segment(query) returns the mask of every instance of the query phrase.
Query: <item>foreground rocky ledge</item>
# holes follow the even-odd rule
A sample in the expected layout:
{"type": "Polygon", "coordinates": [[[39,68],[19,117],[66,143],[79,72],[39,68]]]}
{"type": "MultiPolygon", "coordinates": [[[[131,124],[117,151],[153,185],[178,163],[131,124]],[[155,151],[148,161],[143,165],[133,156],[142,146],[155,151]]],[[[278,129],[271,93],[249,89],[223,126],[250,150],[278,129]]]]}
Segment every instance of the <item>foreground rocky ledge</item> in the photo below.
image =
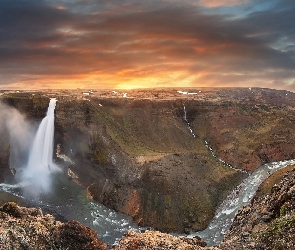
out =
{"type": "Polygon", "coordinates": [[[125,236],[120,242],[114,249],[118,250],[125,249],[134,250],[138,249],[141,250],[156,249],[161,250],[159,249],[182,250],[217,250],[220,248],[212,247],[205,247],[206,243],[200,239],[196,238],[191,238],[191,239],[184,237],[178,237],[156,231],[147,231],[144,233],[138,233],[129,231],[125,236]]]}
{"type": "Polygon", "coordinates": [[[64,223],[55,220],[53,216],[48,214],[43,215],[41,208],[31,208],[19,207],[13,202],[7,202],[0,210],[0,249],[6,250],[13,249],[73,249],[90,250],[99,249],[103,250],[108,249],[106,244],[100,241],[94,231],[87,227],[76,221],[71,221],[64,223]]]}
{"type": "MultiPolygon", "coordinates": [[[[64,223],[55,220],[54,216],[47,214],[45,216],[40,208],[27,208],[18,206],[13,202],[9,202],[0,207],[0,249],[88,249],[108,249],[105,243],[101,242],[94,231],[76,221],[71,221],[64,223]]],[[[122,239],[119,245],[114,247],[114,249],[200,249],[196,245],[205,246],[203,241],[196,239],[189,239],[182,237],[176,237],[155,231],[148,231],[142,234],[134,232],[128,232],[124,239],[122,239]]]]}
{"type": "MultiPolygon", "coordinates": [[[[9,202],[0,207],[0,249],[60,249],[91,250],[105,250],[109,249],[106,244],[100,241],[97,236],[96,232],[76,221],[71,221],[64,223],[56,220],[53,216],[48,214],[44,215],[40,208],[31,208],[21,207],[13,202],[9,202]]],[[[218,249],[216,248],[203,248],[206,244],[200,239],[196,238],[190,239],[183,237],[178,237],[155,231],[147,231],[144,233],[128,232],[118,245],[113,248],[117,250],[124,249],[176,249],[218,249]]]]}

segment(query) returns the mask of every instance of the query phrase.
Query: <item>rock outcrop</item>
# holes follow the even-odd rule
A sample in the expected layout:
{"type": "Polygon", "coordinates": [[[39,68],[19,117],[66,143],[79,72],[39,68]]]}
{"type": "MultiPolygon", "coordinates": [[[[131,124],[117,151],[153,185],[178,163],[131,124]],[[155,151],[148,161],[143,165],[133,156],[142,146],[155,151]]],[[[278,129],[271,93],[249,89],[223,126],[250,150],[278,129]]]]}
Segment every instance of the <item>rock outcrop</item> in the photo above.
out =
{"type": "Polygon", "coordinates": [[[76,221],[71,221],[64,223],[55,220],[54,216],[47,214],[45,216],[40,208],[33,208],[19,207],[13,202],[9,202],[0,207],[0,249],[6,250],[19,249],[68,249],[101,250],[108,250],[107,245],[98,239],[96,232],[76,221]]]}
{"type": "Polygon", "coordinates": [[[116,250],[120,250],[124,249],[133,250],[165,250],[169,249],[172,250],[217,250],[220,248],[212,247],[206,247],[206,243],[200,239],[196,238],[191,238],[191,239],[183,237],[178,237],[163,233],[155,231],[147,231],[144,233],[128,232],[125,236],[119,243],[119,244],[112,249],[116,250]]]}

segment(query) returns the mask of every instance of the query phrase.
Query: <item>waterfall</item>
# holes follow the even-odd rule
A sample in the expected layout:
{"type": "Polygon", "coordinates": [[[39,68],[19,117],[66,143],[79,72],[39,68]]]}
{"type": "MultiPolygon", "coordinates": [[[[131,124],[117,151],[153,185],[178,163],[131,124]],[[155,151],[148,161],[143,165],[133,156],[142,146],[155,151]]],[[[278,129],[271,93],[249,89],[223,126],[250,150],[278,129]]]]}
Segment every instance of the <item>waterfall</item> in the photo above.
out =
{"type": "Polygon", "coordinates": [[[217,210],[214,217],[207,228],[205,230],[190,234],[188,237],[198,236],[205,240],[209,246],[220,243],[222,240],[224,235],[229,229],[239,209],[245,205],[249,204],[256,192],[261,183],[276,171],[285,167],[291,165],[295,164],[295,160],[291,160],[287,161],[275,162],[266,164],[257,169],[250,175],[239,185],[233,190],[221,204],[217,210]]]}
{"type": "Polygon", "coordinates": [[[184,109],[183,107],[184,111],[184,115],[183,118],[184,120],[187,124],[187,126],[192,136],[195,138],[196,136],[193,132],[192,127],[191,129],[190,124],[187,119],[187,113],[185,105],[183,105],[184,109]]]}
{"type": "Polygon", "coordinates": [[[57,170],[58,168],[53,162],[53,149],[54,127],[54,112],[57,100],[53,97],[50,101],[46,116],[43,118],[35,135],[32,146],[30,150],[28,161],[26,168],[24,171],[24,179],[29,180],[31,184],[40,189],[40,191],[48,191],[50,188],[50,173],[57,170]]]}
{"type": "Polygon", "coordinates": [[[237,171],[244,173],[249,173],[245,170],[236,168],[231,165],[223,160],[217,157],[216,153],[214,151],[210,146],[208,142],[205,139],[204,143],[205,141],[205,145],[208,149],[213,157],[223,164],[237,171]]]}

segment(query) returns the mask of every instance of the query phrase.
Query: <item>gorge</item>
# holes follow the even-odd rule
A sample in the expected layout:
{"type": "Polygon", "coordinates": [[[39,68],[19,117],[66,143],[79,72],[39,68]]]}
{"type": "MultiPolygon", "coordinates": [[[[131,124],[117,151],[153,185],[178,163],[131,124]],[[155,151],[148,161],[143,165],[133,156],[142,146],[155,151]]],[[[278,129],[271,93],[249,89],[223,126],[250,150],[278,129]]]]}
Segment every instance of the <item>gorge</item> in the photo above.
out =
{"type": "MultiPolygon", "coordinates": [[[[110,92],[97,91],[92,95],[85,97],[78,93],[67,91],[57,93],[3,93],[1,100],[8,105],[16,108],[26,115],[28,119],[37,121],[43,118],[50,98],[56,96],[58,100],[55,111],[55,136],[53,144],[55,150],[60,144],[60,153],[72,160],[71,169],[78,177],[77,181],[81,187],[76,186],[61,173],[56,172],[54,187],[61,187],[58,192],[62,194],[65,182],[75,191],[55,201],[56,207],[46,207],[50,211],[54,211],[58,214],[64,214],[63,201],[79,196],[82,201],[72,206],[72,211],[79,211],[87,197],[85,192],[83,198],[80,194],[85,188],[92,198],[108,207],[132,216],[134,221],[144,227],[150,227],[166,232],[186,233],[206,228],[213,217],[216,209],[231,190],[247,177],[245,171],[252,172],[263,164],[276,161],[287,160],[295,158],[294,118],[295,96],[290,92],[251,88],[253,89],[205,89],[192,96],[182,96],[175,90],[130,91],[127,99],[110,92]],[[209,146],[218,158],[213,157],[209,146]]],[[[6,190],[15,188],[9,167],[9,139],[3,135],[1,139],[1,153],[0,162],[2,183],[7,178],[12,182],[11,186],[2,186],[6,190]]],[[[117,224],[128,226],[121,230],[124,234],[127,230],[136,226],[122,217],[117,224]]],[[[54,156],[55,163],[66,169],[69,163],[58,157],[54,156]]],[[[83,218],[83,211],[78,217],[87,225],[93,225],[94,218],[90,220],[83,218]]],[[[92,215],[99,218],[101,215],[92,211],[92,215]]],[[[43,195],[42,199],[49,201],[48,195],[43,195]]],[[[13,192],[20,195],[18,187],[13,192]]],[[[91,206],[98,206],[90,202],[91,206]]],[[[112,214],[108,209],[106,213],[112,214]]],[[[103,223],[97,220],[97,224],[103,223]]],[[[108,232],[115,230],[110,228],[108,232]]]]}

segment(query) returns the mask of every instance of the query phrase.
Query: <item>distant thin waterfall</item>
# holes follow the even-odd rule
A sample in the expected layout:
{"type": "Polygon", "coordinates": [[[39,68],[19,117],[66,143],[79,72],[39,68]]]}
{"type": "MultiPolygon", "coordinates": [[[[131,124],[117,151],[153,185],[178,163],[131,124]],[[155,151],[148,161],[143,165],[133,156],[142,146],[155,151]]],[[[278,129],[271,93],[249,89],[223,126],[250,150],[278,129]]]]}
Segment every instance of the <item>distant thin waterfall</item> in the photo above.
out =
{"type": "Polygon", "coordinates": [[[205,146],[207,147],[210,152],[212,156],[220,162],[229,167],[240,172],[247,173],[249,173],[245,170],[236,168],[231,165],[223,160],[217,157],[216,153],[214,151],[210,146],[208,142],[205,139],[204,143],[205,141],[205,146]]]}
{"type": "Polygon", "coordinates": [[[192,136],[195,138],[196,136],[193,132],[192,128],[191,128],[190,124],[187,119],[187,113],[185,105],[183,105],[184,114],[183,118],[186,123],[189,130],[192,136]]]}
{"type": "Polygon", "coordinates": [[[57,168],[53,162],[53,150],[54,128],[54,112],[56,104],[56,99],[54,98],[50,100],[50,101],[46,116],[42,120],[36,133],[34,139],[29,155],[28,163],[26,168],[24,177],[34,184],[43,189],[42,191],[47,191],[50,187],[50,172],[56,170],[57,168]]]}

